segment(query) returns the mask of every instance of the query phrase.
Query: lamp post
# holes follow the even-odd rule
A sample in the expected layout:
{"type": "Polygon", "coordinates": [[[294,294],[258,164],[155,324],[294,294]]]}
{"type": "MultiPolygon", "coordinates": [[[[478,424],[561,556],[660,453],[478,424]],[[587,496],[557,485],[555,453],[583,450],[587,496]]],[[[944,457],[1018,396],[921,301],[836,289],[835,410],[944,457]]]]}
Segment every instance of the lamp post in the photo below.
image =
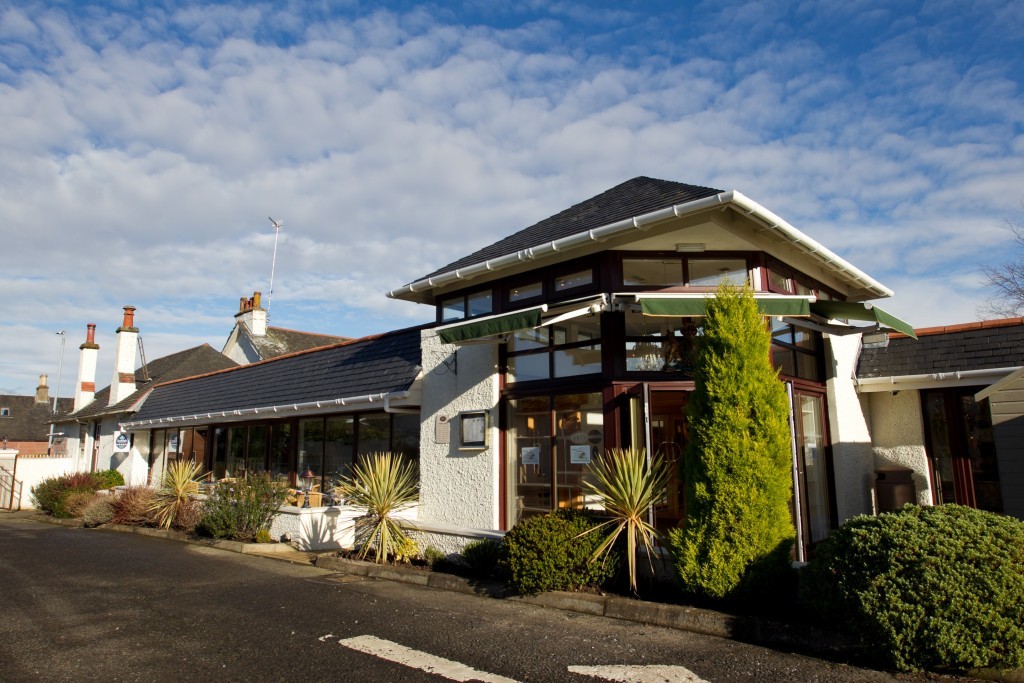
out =
{"type": "Polygon", "coordinates": [[[315,477],[314,473],[308,468],[299,476],[305,493],[304,498],[303,508],[310,508],[310,493],[315,477]]]}
{"type": "MultiPolygon", "coordinates": [[[[65,349],[66,337],[66,331],[62,331],[55,333],[61,337],[61,348],[59,360],[57,379],[54,395],[51,419],[56,417],[58,400],[60,388],[63,358],[65,349]]],[[[54,424],[51,420],[48,441],[48,454],[53,455],[54,424]]]]}

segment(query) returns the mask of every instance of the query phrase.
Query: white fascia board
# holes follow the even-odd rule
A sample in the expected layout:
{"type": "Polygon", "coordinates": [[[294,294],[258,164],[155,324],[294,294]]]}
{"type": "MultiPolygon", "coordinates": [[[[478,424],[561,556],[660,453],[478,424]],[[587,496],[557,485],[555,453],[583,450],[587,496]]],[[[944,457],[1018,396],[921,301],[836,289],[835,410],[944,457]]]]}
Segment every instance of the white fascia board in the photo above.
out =
{"type": "Polygon", "coordinates": [[[649,229],[651,225],[668,219],[684,217],[710,209],[732,207],[744,215],[758,219],[768,229],[813,258],[840,273],[841,277],[869,291],[874,298],[892,297],[893,291],[872,278],[758,203],[734,189],[687,203],[675,205],[599,227],[492,259],[428,277],[387,292],[388,297],[427,301],[426,293],[436,288],[461,280],[467,281],[479,275],[502,270],[524,262],[562,252],[569,252],[595,242],[602,242],[622,234],[636,230],[643,231],[649,229]]]}
{"type": "Polygon", "coordinates": [[[923,374],[855,379],[858,393],[891,392],[903,390],[914,390],[992,384],[1017,371],[1018,367],[957,371],[923,374]]]}
{"type": "Polygon", "coordinates": [[[301,415],[353,412],[366,409],[366,405],[373,406],[379,405],[381,409],[386,409],[391,401],[400,401],[410,397],[410,391],[370,394],[356,397],[336,398],[298,403],[220,411],[214,411],[146,420],[125,421],[121,424],[127,430],[155,429],[248,421],[263,419],[272,420],[301,415]]]}

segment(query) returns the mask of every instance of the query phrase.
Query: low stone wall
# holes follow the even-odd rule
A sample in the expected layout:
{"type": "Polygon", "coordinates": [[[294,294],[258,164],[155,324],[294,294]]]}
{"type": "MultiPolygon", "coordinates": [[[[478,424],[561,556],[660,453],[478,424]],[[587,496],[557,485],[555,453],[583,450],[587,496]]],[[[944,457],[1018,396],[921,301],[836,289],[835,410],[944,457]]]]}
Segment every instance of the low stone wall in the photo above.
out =
{"type": "MultiPolygon", "coordinates": [[[[272,538],[290,543],[294,547],[300,550],[324,550],[350,548],[354,545],[354,520],[364,514],[363,509],[343,505],[326,507],[304,508],[293,506],[283,506],[271,525],[270,532],[272,538]]],[[[400,519],[416,525],[417,508],[411,508],[403,511],[400,519]]]]}

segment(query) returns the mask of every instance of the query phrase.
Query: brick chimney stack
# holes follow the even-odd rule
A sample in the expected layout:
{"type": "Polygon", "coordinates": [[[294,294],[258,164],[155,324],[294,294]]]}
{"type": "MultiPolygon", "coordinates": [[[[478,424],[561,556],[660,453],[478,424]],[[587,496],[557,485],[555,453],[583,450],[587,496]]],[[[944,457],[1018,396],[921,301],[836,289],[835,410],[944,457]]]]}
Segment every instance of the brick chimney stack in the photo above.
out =
{"type": "Polygon", "coordinates": [[[134,316],[135,306],[125,306],[123,324],[117,330],[115,345],[114,371],[110,387],[110,399],[108,405],[113,406],[126,398],[136,391],[135,376],[135,369],[137,349],[138,330],[134,325],[134,316]]]}
{"type": "Polygon", "coordinates": [[[89,404],[95,399],[95,383],[99,346],[95,341],[95,324],[90,322],[87,326],[87,339],[80,347],[80,355],[73,410],[77,411],[89,404]]]}
{"type": "Polygon", "coordinates": [[[239,312],[235,314],[236,321],[244,323],[252,336],[257,337],[262,337],[266,335],[267,325],[267,311],[261,307],[261,292],[256,291],[251,298],[242,297],[240,300],[239,312]]]}
{"type": "Polygon", "coordinates": [[[47,374],[41,374],[40,377],[36,392],[35,401],[36,404],[45,404],[49,402],[49,398],[47,382],[48,377],[47,374]]]}

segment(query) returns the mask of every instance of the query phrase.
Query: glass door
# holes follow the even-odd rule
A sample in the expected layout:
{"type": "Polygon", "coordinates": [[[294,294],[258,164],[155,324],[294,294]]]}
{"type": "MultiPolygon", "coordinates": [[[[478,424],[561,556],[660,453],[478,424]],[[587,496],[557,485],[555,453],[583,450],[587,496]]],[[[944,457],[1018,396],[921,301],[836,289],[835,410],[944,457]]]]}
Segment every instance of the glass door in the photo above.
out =
{"type": "Polygon", "coordinates": [[[796,391],[794,395],[794,421],[796,445],[796,460],[803,531],[805,544],[809,545],[825,540],[831,531],[831,518],[829,498],[829,481],[824,418],[824,401],[823,396],[796,391]]]}

